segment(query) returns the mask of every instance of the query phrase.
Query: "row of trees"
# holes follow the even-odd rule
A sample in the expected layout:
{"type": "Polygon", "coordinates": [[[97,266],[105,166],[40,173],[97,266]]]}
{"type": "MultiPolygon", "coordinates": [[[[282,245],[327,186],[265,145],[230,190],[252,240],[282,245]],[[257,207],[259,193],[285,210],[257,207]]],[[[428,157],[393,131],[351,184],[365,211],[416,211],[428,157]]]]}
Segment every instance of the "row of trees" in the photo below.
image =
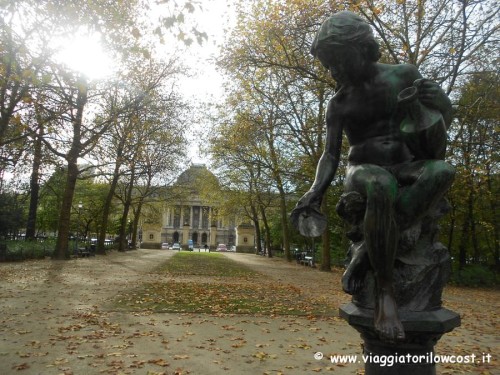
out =
{"type": "MultiPolygon", "coordinates": [[[[87,214],[93,206],[98,208],[90,218],[99,234],[97,252],[104,252],[104,241],[114,214],[120,218],[116,229],[120,239],[120,249],[125,249],[127,232],[136,233],[141,209],[146,198],[154,195],[156,188],[170,180],[175,174],[184,154],[186,111],[187,105],[179,94],[176,82],[186,70],[179,64],[171,45],[176,36],[187,44],[205,36],[194,28],[188,34],[182,28],[183,15],[196,10],[190,1],[175,4],[155,25],[145,15],[151,3],[142,0],[122,1],[65,2],[56,4],[52,1],[3,1],[0,10],[0,190],[2,209],[15,206],[21,219],[26,212],[26,239],[34,239],[40,231],[57,231],[55,258],[62,259],[68,256],[69,238],[74,229],[78,202],[84,199],[87,214]],[[112,79],[92,79],[58,61],[53,41],[76,34],[83,31],[90,34],[98,31],[107,51],[112,55],[116,65],[112,79]],[[153,43],[165,43],[170,52],[160,59],[159,52],[153,48],[153,43]],[[23,176],[29,176],[29,186],[16,184],[25,180],[23,176]],[[86,180],[100,183],[89,185],[86,180]]],[[[2,236],[21,224],[3,216],[4,224],[0,229],[2,236]]]]}
{"type": "MultiPolygon", "coordinates": [[[[442,225],[443,240],[462,267],[471,262],[500,266],[498,219],[496,212],[496,198],[498,194],[499,143],[495,131],[499,126],[498,26],[498,8],[492,0],[408,0],[394,1],[362,0],[350,2],[315,0],[258,1],[240,1],[238,9],[239,22],[225,43],[219,65],[228,77],[227,91],[231,93],[214,120],[217,124],[210,151],[227,184],[240,191],[238,199],[246,201],[248,216],[258,228],[258,247],[262,241],[270,248],[273,243],[283,248],[287,259],[291,258],[291,243],[301,243],[288,225],[288,214],[298,199],[311,185],[315,167],[323,150],[325,108],[336,87],[322,66],[310,56],[309,49],[315,33],[326,16],[340,10],[347,9],[362,15],[372,26],[383,53],[382,61],[388,63],[410,63],[416,65],[424,76],[439,82],[452,99],[455,109],[455,119],[450,132],[447,158],[457,169],[457,177],[449,196],[453,210],[442,225]],[[278,237],[273,227],[282,230],[278,237]]],[[[329,229],[322,237],[322,269],[330,270],[331,254],[338,255],[344,252],[343,225],[335,213],[334,205],[342,191],[342,165],[322,209],[329,217],[329,229]]]]}
{"type": "MultiPolygon", "coordinates": [[[[194,2],[164,2],[171,7],[157,23],[144,15],[151,3],[145,0],[119,1],[67,2],[56,7],[53,1],[12,0],[1,3],[0,55],[0,231],[4,234],[13,227],[26,227],[26,238],[34,238],[41,230],[58,232],[56,257],[65,258],[77,216],[89,231],[100,233],[98,250],[102,252],[106,232],[118,232],[122,249],[127,233],[136,233],[143,204],[174,176],[183,152],[187,107],[176,91],[177,78],[184,72],[173,52],[160,61],[152,42],[167,43],[174,36],[188,44],[205,36],[194,28],[189,33],[184,26],[185,15],[195,10],[194,2]],[[78,31],[83,26],[90,31],[98,31],[117,64],[114,80],[91,80],[57,62],[50,40],[78,31]],[[29,186],[10,186],[22,177],[28,176],[29,186]],[[78,203],[81,199],[85,210],[78,215],[78,203]]],[[[404,0],[393,2],[370,0],[348,2],[316,0],[264,1],[256,0],[237,3],[238,22],[223,45],[218,64],[227,77],[227,98],[212,117],[215,126],[207,149],[220,173],[222,186],[230,187],[227,197],[227,211],[244,204],[247,216],[256,226],[259,252],[262,242],[268,250],[279,245],[291,260],[293,244],[310,247],[288,225],[288,214],[299,197],[309,188],[324,145],[324,111],[336,87],[324,68],[308,54],[312,38],[326,15],[348,8],[362,15],[371,24],[380,43],[384,62],[416,64],[424,76],[437,80],[451,97],[456,110],[449,137],[448,160],[458,169],[457,177],[449,196],[453,210],[442,223],[442,236],[460,266],[480,262],[499,265],[499,237],[495,198],[498,194],[498,141],[495,131],[498,127],[498,10],[493,0],[404,0]]],[[[329,218],[329,229],[322,237],[322,269],[329,270],[332,256],[342,260],[345,247],[344,226],[335,213],[334,205],[342,191],[342,165],[322,208],[329,218]]]]}

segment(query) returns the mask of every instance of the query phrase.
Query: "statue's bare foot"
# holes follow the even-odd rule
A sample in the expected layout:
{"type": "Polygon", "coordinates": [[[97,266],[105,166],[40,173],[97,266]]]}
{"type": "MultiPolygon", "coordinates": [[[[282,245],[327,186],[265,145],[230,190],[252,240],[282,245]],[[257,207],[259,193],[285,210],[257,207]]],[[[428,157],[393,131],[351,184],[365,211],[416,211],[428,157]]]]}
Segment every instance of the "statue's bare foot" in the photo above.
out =
{"type": "Polygon", "coordinates": [[[363,286],[364,281],[366,273],[369,268],[369,261],[365,245],[361,244],[353,251],[351,260],[344,273],[342,277],[342,285],[344,292],[353,295],[359,292],[363,286]]]}
{"type": "Polygon", "coordinates": [[[375,318],[374,320],[375,328],[381,340],[389,342],[394,342],[404,340],[405,336],[404,329],[398,315],[396,302],[392,293],[385,290],[380,290],[375,311],[375,318]]]}

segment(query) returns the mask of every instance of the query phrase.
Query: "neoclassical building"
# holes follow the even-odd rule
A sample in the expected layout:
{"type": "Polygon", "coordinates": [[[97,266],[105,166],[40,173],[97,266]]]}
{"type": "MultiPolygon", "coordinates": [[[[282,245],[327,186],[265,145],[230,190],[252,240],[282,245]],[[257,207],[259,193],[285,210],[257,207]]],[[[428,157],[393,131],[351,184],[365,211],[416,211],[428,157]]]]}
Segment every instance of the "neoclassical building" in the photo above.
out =
{"type": "Polygon", "coordinates": [[[239,218],[236,210],[229,214],[222,214],[219,208],[224,195],[220,189],[218,180],[207,168],[204,164],[193,164],[181,174],[173,185],[166,188],[164,200],[160,199],[156,207],[159,211],[156,216],[160,222],[151,219],[143,221],[141,247],[160,247],[162,243],[180,243],[183,248],[188,248],[191,242],[195,247],[207,245],[212,249],[216,248],[218,244],[226,244],[228,248],[235,245],[238,252],[253,252],[255,247],[254,242],[254,226],[243,223],[239,218]],[[202,193],[203,187],[210,184],[210,193],[202,193]]]}

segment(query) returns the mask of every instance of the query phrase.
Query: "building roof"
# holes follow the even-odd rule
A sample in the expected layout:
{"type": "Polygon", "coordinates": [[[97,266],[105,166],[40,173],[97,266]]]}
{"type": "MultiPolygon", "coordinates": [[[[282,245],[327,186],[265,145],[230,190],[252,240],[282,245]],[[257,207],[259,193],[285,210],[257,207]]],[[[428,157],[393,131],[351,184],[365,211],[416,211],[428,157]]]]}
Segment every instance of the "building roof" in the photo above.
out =
{"type": "Polygon", "coordinates": [[[219,182],[217,178],[213,173],[209,171],[205,164],[192,164],[188,169],[181,173],[177,179],[176,183],[174,185],[180,186],[192,189],[199,191],[199,188],[204,184],[211,184],[219,187],[219,182]]]}

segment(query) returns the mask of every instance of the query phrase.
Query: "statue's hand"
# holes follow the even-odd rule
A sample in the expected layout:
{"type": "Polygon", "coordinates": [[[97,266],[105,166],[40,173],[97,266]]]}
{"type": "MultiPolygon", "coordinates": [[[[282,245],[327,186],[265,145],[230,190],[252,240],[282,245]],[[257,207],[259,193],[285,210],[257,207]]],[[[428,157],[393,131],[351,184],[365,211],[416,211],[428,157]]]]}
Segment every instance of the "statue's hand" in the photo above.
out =
{"type": "Polygon", "coordinates": [[[416,80],[413,85],[417,88],[418,92],[418,96],[421,103],[431,108],[436,109],[440,109],[440,102],[445,95],[443,91],[440,86],[436,82],[426,79],[421,78],[416,80]]]}
{"type": "Polygon", "coordinates": [[[325,216],[320,211],[320,207],[322,196],[313,191],[309,191],[300,199],[290,216],[291,221],[294,226],[303,236],[310,237],[316,237],[321,235],[326,228],[327,221],[325,216]]]}

